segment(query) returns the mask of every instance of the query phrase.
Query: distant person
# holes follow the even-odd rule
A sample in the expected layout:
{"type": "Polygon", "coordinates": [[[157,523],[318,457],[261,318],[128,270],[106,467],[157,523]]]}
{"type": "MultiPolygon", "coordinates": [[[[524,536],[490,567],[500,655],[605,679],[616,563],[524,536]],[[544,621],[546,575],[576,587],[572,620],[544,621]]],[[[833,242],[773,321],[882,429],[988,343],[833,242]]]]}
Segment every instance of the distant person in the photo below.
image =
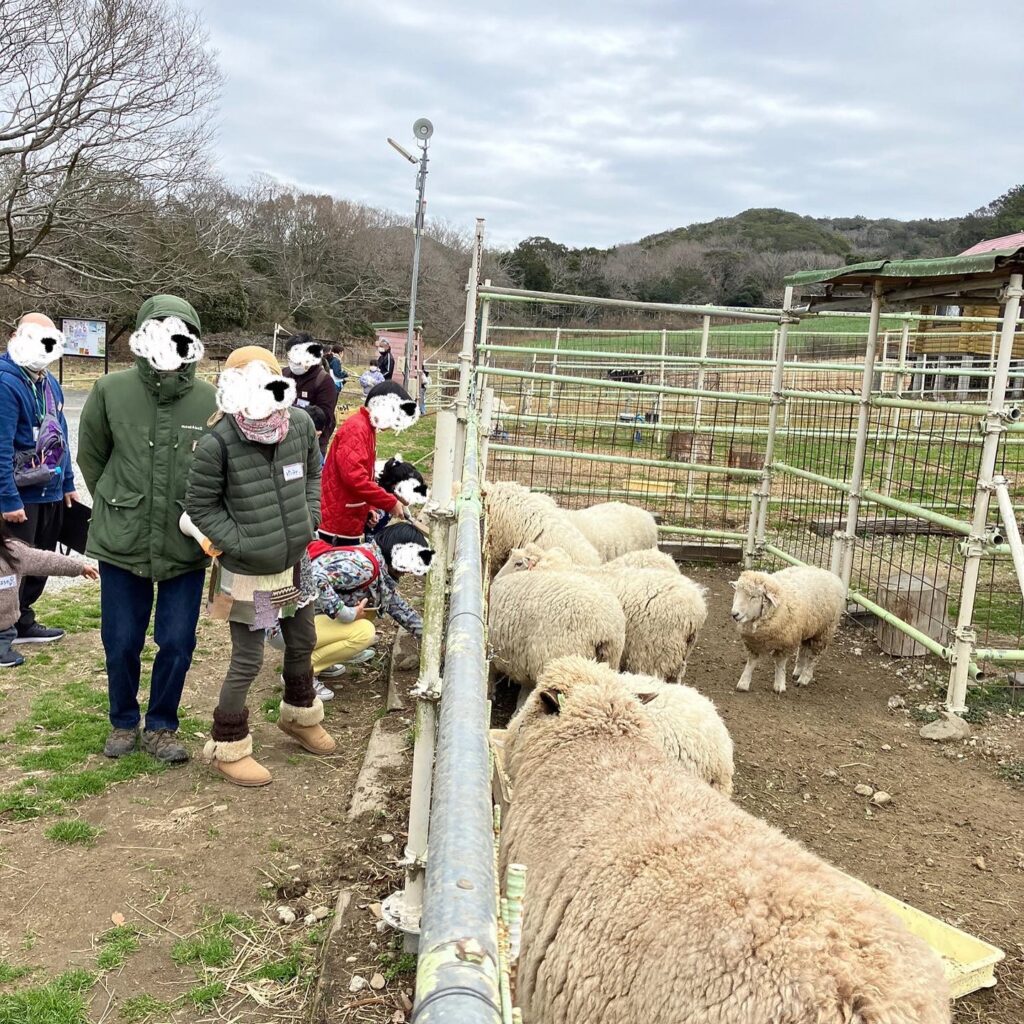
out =
{"type": "Polygon", "coordinates": [[[342,359],[343,351],[341,346],[337,345],[332,345],[329,358],[329,370],[339,392],[343,387],[348,375],[343,366],[342,359]]]}
{"type": "Polygon", "coordinates": [[[60,554],[31,547],[12,537],[5,521],[0,518],[0,669],[18,667],[24,663],[24,658],[11,647],[17,636],[16,625],[20,615],[19,586],[26,574],[46,578],[50,576],[84,576],[92,580],[99,579],[95,569],[77,560],[60,554]]]}
{"type": "MultiPolygon", "coordinates": [[[[0,361],[0,511],[12,536],[25,544],[44,550],[55,551],[61,532],[64,509],[78,500],[72,465],[68,427],[64,412],[64,395],[58,382],[47,366],[63,357],[65,337],[49,317],[33,312],[21,318],[0,361]]],[[[46,627],[37,621],[32,607],[45,589],[46,577],[28,574],[21,576],[18,589],[19,612],[13,644],[48,643],[62,639],[64,630],[46,627]]]]}
{"type": "Polygon", "coordinates": [[[296,407],[307,410],[314,406],[322,410],[327,420],[319,441],[321,452],[325,454],[336,425],[336,408],[338,400],[338,390],[330,374],[323,366],[324,347],[307,333],[300,333],[290,337],[286,344],[286,356],[289,364],[282,370],[285,377],[294,380],[296,388],[296,407]]]}
{"type": "Polygon", "coordinates": [[[420,387],[418,398],[419,409],[421,416],[425,416],[427,409],[427,392],[430,382],[430,376],[425,366],[421,369],[419,381],[420,387]]]}
{"type": "Polygon", "coordinates": [[[384,381],[388,381],[392,380],[395,369],[395,360],[391,350],[391,345],[386,339],[379,339],[377,346],[378,357],[375,364],[381,374],[384,381]]]}
{"type": "Polygon", "coordinates": [[[196,447],[216,406],[214,387],[196,377],[196,365],[203,355],[200,318],[188,301],[173,295],[156,295],[142,304],[129,345],[136,358],[135,367],[101,377],[92,389],[81,414],[78,463],[95,502],[86,553],[98,559],[101,582],[101,635],[106,661],[111,730],[103,754],[114,759],[134,752],[139,743],[141,655],[155,606],[154,635],[158,650],[153,665],[141,747],[161,762],[182,763],[189,755],[177,735],[179,703],[196,644],[196,630],[202,598],[208,554],[179,528],[188,473],[196,447]]]}

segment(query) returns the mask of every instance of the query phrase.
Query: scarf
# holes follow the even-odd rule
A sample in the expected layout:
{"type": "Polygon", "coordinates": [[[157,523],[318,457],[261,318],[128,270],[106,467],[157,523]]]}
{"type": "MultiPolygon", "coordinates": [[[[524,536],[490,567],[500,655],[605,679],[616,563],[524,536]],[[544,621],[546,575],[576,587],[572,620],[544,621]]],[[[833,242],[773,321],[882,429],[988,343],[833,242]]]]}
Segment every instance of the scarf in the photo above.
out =
{"type": "Polygon", "coordinates": [[[286,409],[276,411],[266,418],[260,419],[250,419],[239,413],[234,415],[235,422],[246,439],[253,443],[267,445],[275,445],[281,442],[287,434],[289,425],[289,415],[286,409]]]}

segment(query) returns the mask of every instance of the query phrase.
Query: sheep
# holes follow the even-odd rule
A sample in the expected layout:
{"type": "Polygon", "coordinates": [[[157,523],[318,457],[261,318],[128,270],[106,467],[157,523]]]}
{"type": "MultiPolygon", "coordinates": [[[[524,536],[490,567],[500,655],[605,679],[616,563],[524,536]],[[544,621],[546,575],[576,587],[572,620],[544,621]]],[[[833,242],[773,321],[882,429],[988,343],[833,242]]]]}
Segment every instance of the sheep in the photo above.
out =
{"type": "Polygon", "coordinates": [[[570,520],[597,550],[603,561],[609,561],[630,551],[656,548],[658,543],[657,524],[652,514],[640,507],[621,502],[608,502],[594,505],[584,509],[567,511],[570,520]]]}
{"type": "Polygon", "coordinates": [[[488,639],[493,652],[491,667],[492,678],[499,673],[520,684],[520,705],[546,665],[555,658],[575,654],[606,663],[616,670],[620,666],[625,639],[625,617],[616,599],[603,591],[599,584],[573,572],[511,573],[499,572],[491,585],[488,606],[488,639]]]}
{"type": "Polygon", "coordinates": [[[731,614],[747,651],[747,660],[736,689],[748,692],[755,667],[765,653],[773,656],[775,673],[773,689],[777,694],[786,691],[786,666],[789,658],[795,655],[794,672],[799,686],[807,686],[812,681],[815,666],[837,630],[845,605],[845,587],[837,576],[824,569],[800,566],[787,568],[773,574],[746,570],[732,585],[735,591],[731,614]]]}
{"type": "Polygon", "coordinates": [[[513,793],[501,834],[500,871],[513,862],[526,865],[528,885],[517,974],[517,996],[524,1018],[534,1024],[636,1024],[640,1021],[746,1024],[950,1024],[948,990],[941,961],[860,883],[844,875],[770,825],[743,811],[702,781],[679,771],[656,741],[655,728],[637,699],[611,680],[570,679],[553,668],[544,674],[505,738],[505,758],[513,793]]]}
{"type": "Polygon", "coordinates": [[[657,569],[673,573],[680,573],[679,565],[672,556],[655,548],[650,548],[628,552],[604,563],[604,569],[657,569]]]}
{"type": "Polygon", "coordinates": [[[680,682],[685,675],[688,657],[707,616],[704,588],[676,571],[669,572],[659,569],[623,569],[606,564],[596,568],[575,566],[564,552],[557,548],[542,552],[535,544],[513,550],[503,572],[543,571],[576,572],[598,582],[615,596],[622,608],[626,621],[625,645],[622,658],[622,670],[658,677],[671,682],[680,682]]]}
{"type": "Polygon", "coordinates": [[[618,682],[639,698],[653,724],[657,740],[671,760],[727,796],[731,795],[734,768],[732,740],[712,701],[690,686],[669,684],[650,676],[614,671],[605,665],[575,655],[550,661],[543,674],[549,686],[568,680],[618,682]]]}
{"type": "Polygon", "coordinates": [[[596,566],[603,561],[595,548],[548,496],[532,492],[527,488],[512,482],[488,483],[483,490],[486,517],[486,550],[492,578],[506,561],[511,549],[532,542],[544,549],[557,546],[563,549],[576,564],[596,566]]]}

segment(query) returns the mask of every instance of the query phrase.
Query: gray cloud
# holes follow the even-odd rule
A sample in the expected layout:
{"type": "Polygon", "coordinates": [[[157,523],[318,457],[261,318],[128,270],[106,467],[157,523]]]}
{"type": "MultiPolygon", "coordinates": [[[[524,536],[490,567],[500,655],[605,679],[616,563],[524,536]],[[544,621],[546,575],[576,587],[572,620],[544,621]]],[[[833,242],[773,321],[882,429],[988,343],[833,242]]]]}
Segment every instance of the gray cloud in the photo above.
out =
{"type": "Polygon", "coordinates": [[[1014,33],[998,28],[1016,23],[1011,0],[993,0],[982,19],[957,0],[866,0],[859,4],[797,0],[781,5],[760,0],[597,0],[556,4],[530,0],[487,10],[461,0],[393,0],[380,4],[344,0],[300,1],[288,6],[263,0],[207,0],[201,6],[227,78],[221,112],[220,167],[236,183],[256,173],[371,204],[412,211],[415,172],[384,143],[389,134],[411,147],[411,121],[428,115],[436,124],[427,194],[429,215],[469,229],[475,216],[487,216],[491,242],[508,243],[538,233],[572,244],[606,245],[753,206],[778,205],[813,215],[952,216],[974,208],[1018,182],[1024,162],[1024,74],[1014,33]]]}

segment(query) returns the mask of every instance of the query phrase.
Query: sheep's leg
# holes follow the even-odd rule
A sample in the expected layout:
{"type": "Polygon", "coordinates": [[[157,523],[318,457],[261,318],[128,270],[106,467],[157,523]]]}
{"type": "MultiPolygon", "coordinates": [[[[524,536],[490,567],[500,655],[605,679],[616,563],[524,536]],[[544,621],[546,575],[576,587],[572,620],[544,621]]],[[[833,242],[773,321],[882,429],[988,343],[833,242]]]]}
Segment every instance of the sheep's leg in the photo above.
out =
{"type": "Polygon", "coordinates": [[[807,655],[807,651],[805,645],[801,645],[798,649],[795,658],[792,673],[795,678],[802,674],[802,666],[807,655]]]}
{"type": "Polygon", "coordinates": [[[802,668],[797,682],[797,686],[808,686],[812,680],[816,664],[827,646],[827,639],[819,637],[806,641],[802,648],[804,655],[802,668]]]}
{"type": "Polygon", "coordinates": [[[776,693],[783,693],[786,689],[786,668],[789,656],[788,653],[778,652],[773,655],[775,674],[773,688],[776,693]]]}
{"type": "Polygon", "coordinates": [[[748,653],[747,660],[736,688],[739,691],[745,692],[749,691],[754,671],[759,660],[758,656],[748,653]]]}

